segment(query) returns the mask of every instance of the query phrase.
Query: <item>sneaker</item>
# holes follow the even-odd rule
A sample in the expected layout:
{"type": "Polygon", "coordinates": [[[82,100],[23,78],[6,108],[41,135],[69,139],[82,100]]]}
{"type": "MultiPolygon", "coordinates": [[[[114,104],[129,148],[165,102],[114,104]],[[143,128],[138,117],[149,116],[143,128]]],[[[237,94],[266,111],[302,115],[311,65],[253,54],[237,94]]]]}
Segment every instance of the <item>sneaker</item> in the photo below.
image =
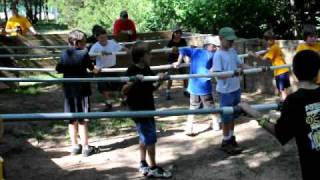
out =
{"type": "Polygon", "coordinates": [[[105,107],[104,111],[108,111],[112,110],[112,104],[111,103],[107,103],[106,101],[105,106],[105,107]]]}
{"type": "Polygon", "coordinates": [[[71,155],[74,155],[81,154],[82,148],[83,147],[79,144],[78,144],[74,146],[72,146],[70,151],[71,155]]]}
{"type": "Polygon", "coordinates": [[[166,92],[166,100],[172,100],[171,93],[170,92],[166,92]]]}
{"type": "Polygon", "coordinates": [[[231,139],[229,140],[223,140],[221,146],[221,150],[230,155],[236,155],[241,153],[242,151],[242,149],[238,147],[234,146],[232,141],[231,139]]]}
{"type": "Polygon", "coordinates": [[[189,92],[185,90],[183,93],[184,96],[186,97],[190,97],[190,96],[189,92]]]}
{"type": "Polygon", "coordinates": [[[143,176],[147,176],[149,172],[150,169],[146,161],[141,161],[140,163],[139,172],[141,172],[143,176]]]}
{"type": "Polygon", "coordinates": [[[171,172],[160,167],[155,167],[154,169],[150,169],[147,176],[149,177],[158,178],[168,178],[172,177],[172,173],[171,172]]]}
{"type": "Polygon", "coordinates": [[[230,140],[231,142],[231,143],[237,151],[241,151],[242,153],[243,150],[238,144],[236,140],[235,136],[232,136],[230,140]]]}
{"type": "Polygon", "coordinates": [[[90,156],[91,155],[95,154],[99,152],[99,149],[93,146],[88,146],[88,148],[87,149],[83,148],[82,153],[83,156],[86,157],[90,156]]]}

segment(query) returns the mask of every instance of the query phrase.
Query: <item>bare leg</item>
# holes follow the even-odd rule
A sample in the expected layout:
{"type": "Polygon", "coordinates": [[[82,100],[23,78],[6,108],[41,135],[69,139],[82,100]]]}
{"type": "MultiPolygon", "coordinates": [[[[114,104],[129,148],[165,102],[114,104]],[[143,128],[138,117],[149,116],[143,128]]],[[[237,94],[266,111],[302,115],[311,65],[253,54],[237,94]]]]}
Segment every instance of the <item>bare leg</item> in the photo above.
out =
{"type": "Polygon", "coordinates": [[[147,148],[141,141],[139,145],[140,153],[140,159],[141,161],[145,161],[146,159],[146,154],[147,148]]]}
{"type": "Polygon", "coordinates": [[[155,153],[156,155],[155,144],[151,145],[146,146],[149,158],[150,163],[150,167],[154,167],[156,166],[155,153]]]}
{"type": "Polygon", "coordinates": [[[283,89],[285,90],[280,90],[281,99],[282,101],[285,100],[288,95],[287,89],[283,89]]]}
{"type": "Polygon", "coordinates": [[[71,142],[71,145],[74,146],[78,144],[78,122],[76,121],[71,124],[70,122],[68,126],[69,128],[69,134],[71,142]]]}
{"type": "Polygon", "coordinates": [[[81,142],[81,144],[84,146],[82,147],[87,147],[88,145],[88,135],[87,122],[83,122],[83,124],[80,124],[79,122],[79,134],[81,142]]]}

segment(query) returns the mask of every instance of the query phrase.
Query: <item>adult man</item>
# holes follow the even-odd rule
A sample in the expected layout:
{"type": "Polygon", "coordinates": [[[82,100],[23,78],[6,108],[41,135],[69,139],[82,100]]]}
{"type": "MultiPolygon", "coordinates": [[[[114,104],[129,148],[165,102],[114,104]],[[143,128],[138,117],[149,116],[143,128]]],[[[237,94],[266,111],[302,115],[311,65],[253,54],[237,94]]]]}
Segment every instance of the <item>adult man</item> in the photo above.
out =
{"type": "Polygon", "coordinates": [[[12,5],[11,7],[12,13],[12,17],[7,21],[6,25],[5,30],[8,34],[12,36],[16,36],[17,34],[24,35],[25,35],[30,31],[33,35],[38,34],[30,22],[27,18],[20,15],[16,6],[17,5],[12,5]]]}
{"type": "Polygon", "coordinates": [[[120,16],[120,18],[115,21],[113,28],[113,35],[116,37],[120,36],[121,34],[125,36],[127,36],[129,41],[135,41],[136,39],[136,30],[134,22],[130,19],[129,20],[127,11],[123,10],[125,11],[121,11],[120,16]]]}

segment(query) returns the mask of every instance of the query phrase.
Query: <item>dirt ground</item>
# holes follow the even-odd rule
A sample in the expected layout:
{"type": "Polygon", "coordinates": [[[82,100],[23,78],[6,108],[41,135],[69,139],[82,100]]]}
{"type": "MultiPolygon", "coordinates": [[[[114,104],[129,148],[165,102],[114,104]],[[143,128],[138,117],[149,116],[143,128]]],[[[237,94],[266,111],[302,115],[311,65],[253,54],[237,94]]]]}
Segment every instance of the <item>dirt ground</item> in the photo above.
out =
{"type": "MultiPolygon", "coordinates": [[[[170,117],[156,118],[162,125],[158,132],[157,155],[157,160],[161,166],[172,170],[173,174],[172,179],[183,180],[191,179],[235,180],[301,180],[297,151],[294,141],[285,146],[280,145],[275,138],[259,127],[254,120],[244,117],[240,118],[235,130],[239,144],[245,149],[242,154],[235,156],[228,156],[219,150],[222,137],[221,131],[215,132],[208,129],[209,121],[207,116],[197,116],[198,122],[196,126],[200,134],[195,137],[188,137],[183,132],[183,126],[186,116],[170,117]]],[[[110,135],[90,137],[90,144],[102,147],[102,152],[85,158],[80,155],[71,157],[68,152],[69,141],[65,130],[53,132],[51,137],[39,140],[24,135],[35,122],[29,123],[6,123],[5,135],[0,145],[0,152],[5,161],[6,180],[28,180],[34,179],[41,180],[62,179],[66,180],[89,179],[97,180],[108,179],[145,179],[137,171],[139,157],[138,144],[138,138],[134,128],[123,131],[115,135],[110,135]]],[[[43,112],[63,112],[63,97],[61,89],[55,85],[44,88],[45,93],[37,95],[9,94],[0,93],[0,113],[43,112]]],[[[188,98],[183,97],[181,88],[177,86],[173,90],[173,100],[166,102],[163,88],[155,94],[157,109],[162,109],[182,107],[188,107],[188,98]]],[[[254,103],[273,102],[276,97],[243,92],[243,100],[254,103]]],[[[100,101],[93,101],[93,111],[98,111],[104,106],[100,101]]],[[[46,128],[49,123],[37,123],[46,128]]],[[[115,110],[123,109],[116,104],[115,110]]],[[[98,96],[94,88],[95,96],[98,96]]]]}

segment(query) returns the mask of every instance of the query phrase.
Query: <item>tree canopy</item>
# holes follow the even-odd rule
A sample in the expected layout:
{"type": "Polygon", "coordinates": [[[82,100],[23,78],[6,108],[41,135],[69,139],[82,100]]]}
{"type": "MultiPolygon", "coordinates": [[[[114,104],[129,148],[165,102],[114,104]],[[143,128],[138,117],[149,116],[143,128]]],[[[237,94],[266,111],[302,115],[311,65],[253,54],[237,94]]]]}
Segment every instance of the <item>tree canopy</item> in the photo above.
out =
{"type": "Polygon", "coordinates": [[[58,21],[59,23],[66,24],[71,28],[79,28],[88,32],[90,31],[93,25],[98,24],[103,26],[111,32],[113,23],[119,16],[120,10],[127,10],[130,18],[134,20],[139,32],[167,30],[179,25],[187,31],[206,33],[217,33],[218,29],[224,26],[230,26],[237,30],[238,35],[242,37],[259,37],[266,30],[271,28],[283,38],[294,38],[298,35],[300,35],[303,24],[308,23],[319,25],[320,17],[320,1],[316,0],[218,0],[122,0],[21,0],[3,0],[1,4],[6,14],[8,5],[6,4],[16,1],[21,4],[26,8],[27,16],[35,23],[39,18],[38,14],[48,9],[48,6],[57,8],[60,15],[58,21]]]}

